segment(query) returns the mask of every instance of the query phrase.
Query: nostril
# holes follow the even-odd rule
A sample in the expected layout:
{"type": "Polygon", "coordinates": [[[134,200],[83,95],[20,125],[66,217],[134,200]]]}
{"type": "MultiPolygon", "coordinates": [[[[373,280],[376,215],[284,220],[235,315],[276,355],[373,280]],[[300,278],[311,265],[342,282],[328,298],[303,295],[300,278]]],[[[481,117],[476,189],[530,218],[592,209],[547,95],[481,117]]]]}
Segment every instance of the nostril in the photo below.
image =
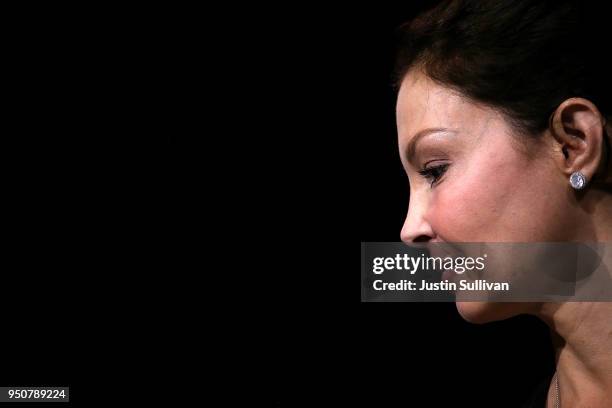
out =
{"type": "Polygon", "coordinates": [[[424,235],[420,235],[414,239],[413,242],[429,242],[432,238],[428,236],[424,235]]]}

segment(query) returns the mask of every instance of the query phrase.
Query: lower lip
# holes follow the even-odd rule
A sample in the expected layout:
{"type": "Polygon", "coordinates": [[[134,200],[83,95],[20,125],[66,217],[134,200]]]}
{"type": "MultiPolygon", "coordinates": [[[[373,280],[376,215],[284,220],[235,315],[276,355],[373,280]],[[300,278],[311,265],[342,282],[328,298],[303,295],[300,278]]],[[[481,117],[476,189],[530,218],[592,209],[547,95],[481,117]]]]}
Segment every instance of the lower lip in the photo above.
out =
{"type": "Polygon", "coordinates": [[[453,277],[453,271],[451,270],[444,270],[444,271],[441,276],[441,279],[442,281],[447,280],[451,280],[453,277]]]}

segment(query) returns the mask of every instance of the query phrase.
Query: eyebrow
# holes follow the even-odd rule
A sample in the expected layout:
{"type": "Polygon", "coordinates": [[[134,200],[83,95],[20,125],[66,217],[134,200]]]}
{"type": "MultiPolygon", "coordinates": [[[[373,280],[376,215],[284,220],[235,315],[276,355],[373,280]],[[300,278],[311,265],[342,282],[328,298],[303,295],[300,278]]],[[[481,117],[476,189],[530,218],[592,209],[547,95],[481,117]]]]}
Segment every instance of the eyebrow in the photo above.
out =
{"type": "Polygon", "coordinates": [[[407,146],[405,151],[406,153],[406,157],[408,161],[412,162],[416,151],[416,147],[420,139],[427,135],[434,133],[441,132],[456,132],[456,130],[448,128],[439,127],[435,128],[429,128],[423,129],[416,133],[410,140],[407,146]]]}

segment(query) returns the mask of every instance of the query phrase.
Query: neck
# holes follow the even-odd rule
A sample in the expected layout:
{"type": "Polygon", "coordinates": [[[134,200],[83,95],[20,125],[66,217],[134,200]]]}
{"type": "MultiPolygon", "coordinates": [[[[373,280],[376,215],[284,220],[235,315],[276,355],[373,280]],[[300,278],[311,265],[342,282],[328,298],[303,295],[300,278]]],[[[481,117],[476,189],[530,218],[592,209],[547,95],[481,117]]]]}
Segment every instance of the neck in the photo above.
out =
{"type": "MultiPolygon", "coordinates": [[[[561,406],[568,407],[612,407],[612,303],[606,302],[568,302],[566,303],[549,303],[543,304],[538,315],[550,326],[556,357],[556,366],[559,385],[561,406]]],[[[556,396],[556,391],[554,381],[549,388],[548,406],[553,407],[556,396]]]]}

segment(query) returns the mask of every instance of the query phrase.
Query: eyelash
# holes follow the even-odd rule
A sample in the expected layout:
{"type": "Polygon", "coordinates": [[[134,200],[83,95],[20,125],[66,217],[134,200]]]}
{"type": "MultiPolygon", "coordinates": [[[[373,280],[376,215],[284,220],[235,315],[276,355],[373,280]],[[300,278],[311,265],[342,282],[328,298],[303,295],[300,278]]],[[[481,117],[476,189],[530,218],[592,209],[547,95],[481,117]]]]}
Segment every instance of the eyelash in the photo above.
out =
{"type": "Polygon", "coordinates": [[[440,179],[444,174],[448,168],[449,164],[443,164],[434,166],[417,171],[422,176],[430,183],[430,187],[433,187],[440,179]]]}

